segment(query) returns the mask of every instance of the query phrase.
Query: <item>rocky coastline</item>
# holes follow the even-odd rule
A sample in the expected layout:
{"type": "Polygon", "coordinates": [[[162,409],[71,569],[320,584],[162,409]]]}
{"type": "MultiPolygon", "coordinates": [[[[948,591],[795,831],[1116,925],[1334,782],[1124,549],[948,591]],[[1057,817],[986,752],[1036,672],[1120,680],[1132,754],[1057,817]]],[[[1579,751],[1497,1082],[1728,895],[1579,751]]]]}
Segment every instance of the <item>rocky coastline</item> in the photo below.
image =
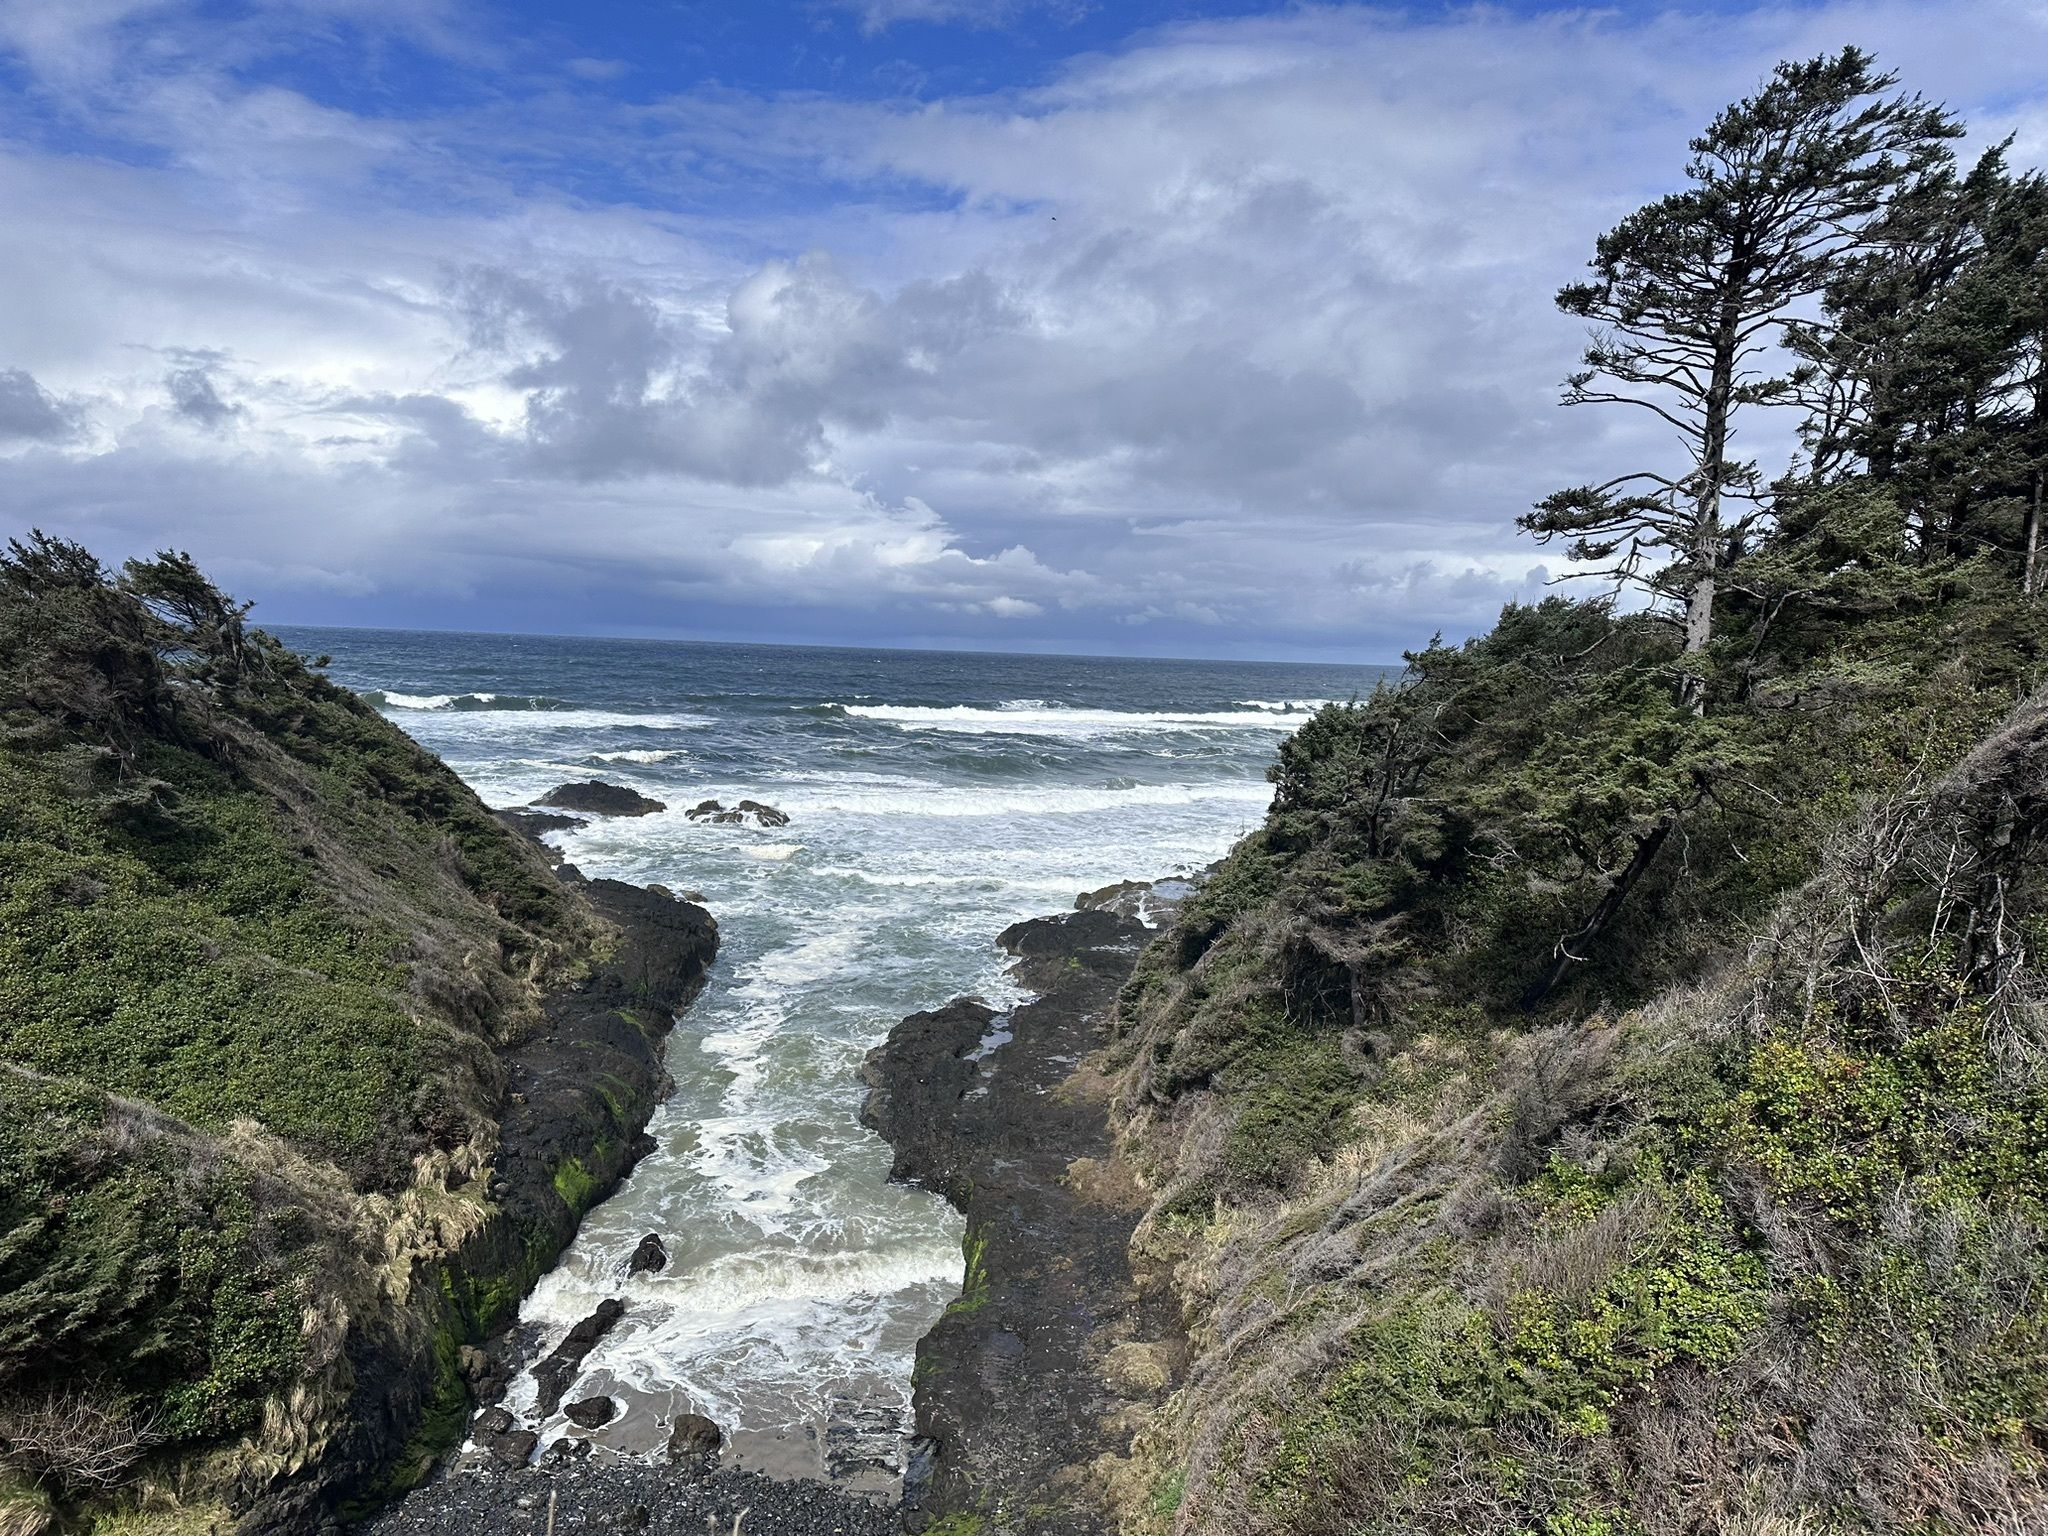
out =
{"type": "Polygon", "coordinates": [[[868,1059],[865,1121],[895,1147],[893,1175],[942,1193],[968,1220],[964,1293],[919,1345],[914,1380],[916,1451],[901,1510],[906,1531],[973,1529],[988,1536],[1093,1536],[1113,1529],[1104,1495],[1129,1463],[1133,1441],[1182,1370],[1184,1350],[1175,1308],[1162,1281],[1132,1270],[1129,1243],[1148,1198],[1115,1147],[1107,1114],[1112,1084],[1093,1058],[1107,1042],[1115,1000],[1153,930],[1145,920],[1170,912],[1170,899],[1133,884],[1086,898],[1075,912],[1017,923],[997,941],[1016,959],[1014,975],[1037,996],[1005,1014],[969,997],[905,1019],[868,1059]]]}
{"type": "MultiPolygon", "coordinates": [[[[892,1177],[920,1183],[949,1199],[968,1219],[963,1293],[918,1347],[911,1465],[901,1503],[892,1505],[817,1482],[779,1480],[716,1466],[715,1454],[655,1465],[606,1457],[563,1442],[540,1457],[479,1455],[396,1503],[362,1528],[373,1536],[539,1531],[747,1532],[749,1536],[862,1536],[944,1529],[1088,1536],[1109,1531],[1102,1490],[1128,1456],[1132,1437],[1179,1375],[1184,1348],[1164,1286],[1131,1271],[1128,1244],[1146,1200],[1112,1144],[1107,1115],[1109,1084],[1090,1059],[1106,1042],[1115,996],[1172,898],[1134,883],[1086,898],[1074,912],[1017,923],[997,939],[1034,998],[1005,1013],[969,997],[905,1018],[868,1057],[863,1120],[895,1149],[892,1177]]],[[[492,1426],[484,1421],[477,1442],[489,1448],[492,1426]]]]}
{"type": "Polygon", "coordinates": [[[677,1016],[700,991],[719,942],[716,922],[705,909],[659,889],[583,877],[568,865],[559,870],[617,930],[617,941],[584,978],[543,998],[544,1027],[500,1053],[505,1083],[483,1220],[445,1252],[424,1251],[412,1260],[387,1330],[350,1341],[354,1391],[349,1438],[329,1451],[318,1483],[277,1504],[264,1528],[287,1532],[326,1522],[323,1509],[338,1506],[342,1520],[366,1518],[392,1497],[418,1485],[462,1438],[473,1406],[496,1401],[510,1368],[505,1333],[524,1295],[571,1241],[583,1214],[611,1193],[649,1147],[643,1128],[670,1089],[661,1047],[677,1016]]]}

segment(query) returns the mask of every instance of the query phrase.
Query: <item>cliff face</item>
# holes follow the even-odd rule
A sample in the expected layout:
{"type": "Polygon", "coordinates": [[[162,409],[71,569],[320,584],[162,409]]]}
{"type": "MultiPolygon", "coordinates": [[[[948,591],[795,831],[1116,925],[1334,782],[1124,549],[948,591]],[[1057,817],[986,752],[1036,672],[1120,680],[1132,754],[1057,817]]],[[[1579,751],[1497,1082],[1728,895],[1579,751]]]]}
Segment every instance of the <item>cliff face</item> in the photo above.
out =
{"type": "Polygon", "coordinates": [[[23,1530],[82,1508],[117,1524],[173,1508],[255,1529],[309,1530],[418,1476],[465,1415],[464,1349],[505,1319],[589,1206],[617,1181],[662,1090],[659,1042],[715,950],[716,928],[700,909],[631,887],[559,881],[535,844],[500,825],[453,774],[360,702],[258,632],[187,563],[172,556],[110,577],[77,548],[36,539],[0,558],[0,1251],[0,1506],[23,1530]]]}

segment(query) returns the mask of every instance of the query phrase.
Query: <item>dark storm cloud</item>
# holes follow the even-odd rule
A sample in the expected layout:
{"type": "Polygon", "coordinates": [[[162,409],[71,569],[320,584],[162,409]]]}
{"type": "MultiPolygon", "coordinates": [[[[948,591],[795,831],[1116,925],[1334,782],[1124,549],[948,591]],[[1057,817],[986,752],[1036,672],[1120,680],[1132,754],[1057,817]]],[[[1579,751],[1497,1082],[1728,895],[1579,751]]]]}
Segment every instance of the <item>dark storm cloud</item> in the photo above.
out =
{"type": "Polygon", "coordinates": [[[244,406],[222,398],[214,374],[217,363],[213,359],[200,358],[174,368],[165,375],[164,384],[174,415],[205,429],[217,431],[246,414],[244,406]]]}

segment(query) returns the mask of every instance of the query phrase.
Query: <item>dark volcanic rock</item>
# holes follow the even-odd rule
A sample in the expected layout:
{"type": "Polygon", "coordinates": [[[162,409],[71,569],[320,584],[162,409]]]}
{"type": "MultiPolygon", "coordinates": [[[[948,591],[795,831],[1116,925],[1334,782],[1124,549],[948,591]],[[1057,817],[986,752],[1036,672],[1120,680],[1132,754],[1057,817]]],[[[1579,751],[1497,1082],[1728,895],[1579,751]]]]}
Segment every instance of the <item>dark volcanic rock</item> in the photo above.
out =
{"type": "Polygon", "coordinates": [[[513,807],[498,810],[493,813],[499,820],[516,831],[535,837],[547,832],[577,828],[585,824],[581,817],[537,810],[527,807],[513,807]]]}
{"type": "Polygon", "coordinates": [[[599,1395],[567,1404],[562,1411],[571,1422],[585,1429],[597,1429],[612,1421],[617,1416],[618,1406],[611,1397],[599,1395]]]}
{"type": "Polygon", "coordinates": [[[575,1324],[549,1355],[533,1368],[532,1373],[539,1384],[538,1410],[544,1415],[555,1413],[568,1386],[580,1369],[583,1361],[624,1314],[626,1305],[615,1297],[602,1301],[592,1314],[575,1324]]]}
{"type": "Polygon", "coordinates": [[[482,1411],[476,1418],[474,1432],[479,1438],[500,1436],[514,1429],[515,1421],[513,1415],[506,1409],[494,1406],[482,1411]]]}
{"type": "Polygon", "coordinates": [[[724,1439],[723,1432],[714,1421],[700,1414],[687,1413],[678,1417],[672,1429],[667,1448],[668,1459],[673,1464],[708,1470],[720,1452],[724,1439]]]}
{"type": "Polygon", "coordinates": [[[1133,918],[1104,908],[1087,908],[1053,917],[1030,919],[1015,924],[998,935],[997,944],[1024,963],[1022,970],[1028,984],[1043,991],[1052,991],[1056,980],[1046,963],[1055,969],[1073,961],[1093,970],[1128,974],[1134,964],[1136,951],[1150,935],[1147,929],[1133,918]]]}
{"type": "Polygon", "coordinates": [[[774,807],[746,798],[728,810],[718,800],[706,800],[684,813],[688,819],[723,824],[751,824],[764,828],[776,828],[789,825],[791,818],[784,812],[774,807]]]}
{"type": "Polygon", "coordinates": [[[642,795],[627,787],[596,780],[560,785],[535,801],[535,805],[607,815],[640,816],[666,810],[665,803],[642,795]]]}
{"type": "Polygon", "coordinates": [[[659,1237],[652,1232],[642,1238],[628,1260],[628,1274],[659,1272],[667,1266],[668,1254],[659,1237]]]}
{"type": "Polygon", "coordinates": [[[490,1444],[491,1454],[503,1465],[509,1467],[521,1467],[529,1462],[538,1443],[538,1435],[534,1431],[521,1429],[511,1431],[492,1440],[490,1444]]]}
{"type": "MultiPolygon", "coordinates": [[[[326,1458],[336,1475],[330,1490],[305,1483],[302,1507],[285,1506],[261,1536],[293,1536],[322,1527],[312,1500],[358,1495],[378,1486],[423,1421],[437,1379],[431,1341],[438,1335],[477,1345],[477,1330],[509,1321],[504,1312],[480,1318],[467,1305],[468,1296],[519,1287],[570,1243],[585,1208],[615,1189],[644,1147],[643,1126],[669,1091],[663,1049],[677,1013],[700,991],[718,943],[717,926],[703,908],[618,881],[577,882],[579,892],[619,934],[610,954],[583,978],[545,994],[538,1023],[499,1051],[498,1143],[488,1185],[492,1214],[447,1261],[454,1286],[414,1286],[422,1305],[411,1332],[364,1339],[350,1355],[355,1378],[352,1438],[326,1458]],[[564,1182],[558,1175],[573,1166],[579,1176],[564,1182]]],[[[500,1397],[513,1368],[509,1349],[491,1345],[484,1361],[458,1353],[456,1363],[480,1405],[500,1397]]],[[[512,1432],[478,1438],[493,1458],[523,1463],[533,1450],[512,1432]]]]}
{"type": "Polygon", "coordinates": [[[1014,925],[999,942],[1019,959],[1015,972],[1042,995],[1003,1016],[973,998],[909,1017],[869,1057],[863,1073],[871,1089],[862,1117],[895,1147],[894,1177],[915,1180],[942,1193],[964,1212],[978,1257],[971,1305],[950,1310],[920,1344],[914,1380],[916,1453],[905,1481],[905,1529],[917,1531],[935,1517],[975,1513],[989,1536],[1100,1536],[1111,1528],[1086,1469],[1101,1457],[1129,1455],[1131,1422],[1118,1405],[1163,1393],[1182,1360],[1177,1310],[1165,1286],[1139,1283],[1128,1250],[1145,1198],[1116,1156],[1106,1117],[1110,1083],[1087,1059],[1107,1041],[1109,1012],[1149,930],[1131,915],[1094,908],[1014,925]]]}

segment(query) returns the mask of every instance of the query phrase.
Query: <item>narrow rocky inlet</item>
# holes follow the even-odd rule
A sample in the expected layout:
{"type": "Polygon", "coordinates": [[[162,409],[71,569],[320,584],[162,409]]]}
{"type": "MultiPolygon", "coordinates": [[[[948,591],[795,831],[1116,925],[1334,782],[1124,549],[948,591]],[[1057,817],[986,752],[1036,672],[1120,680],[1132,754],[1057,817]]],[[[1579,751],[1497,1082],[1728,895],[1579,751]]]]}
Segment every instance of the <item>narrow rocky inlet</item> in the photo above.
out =
{"type": "MultiPolygon", "coordinates": [[[[1117,991],[1171,899],[1146,885],[1128,885],[1072,912],[1013,924],[998,941],[1029,1000],[1003,1012],[974,997],[908,1016],[867,1059],[864,1121],[894,1147],[890,1178],[919,1184],[950,1200],[968,1221],[961,1293],[917,1348],[914,1437],[901,1502],[814,1479],[773,1477],[721,1464],[722,1430],[699,1415],[677,1416],[666,1456],[648,1460],[616,1455],[577,1435],[544,1444],[497,1403],[512,1372],[533,1376],[546,1405],[595,1430],[609,1419],[610,1399],[585,1393],[585,1365],[630,1305],[610,1298],[546,1349],[515,1332],[499,1339],[486,1366],[468,1444],[440,1476],[364,1527],[372,1536],[511,1531],[747,1532],[749,1536],[843,1536],[932,1529],[949,1516],[994,1520],[993,1530],[1081,1536],[1109,1530],[1099,1490],[1115,1474],[1147,1405],[1164,1397],[1179,1367],[1183,1345],[1161,1289],[1132,1274],[1127,1247],[1144,1198],[1112,1147],[1106,1121],[1107,1085],[1090,1058],[1104,1044],[1117,991]]],[[[658,1268],[666,1256],[658,1241],[641,1245],[628,1267],[658,1268]]]]}

